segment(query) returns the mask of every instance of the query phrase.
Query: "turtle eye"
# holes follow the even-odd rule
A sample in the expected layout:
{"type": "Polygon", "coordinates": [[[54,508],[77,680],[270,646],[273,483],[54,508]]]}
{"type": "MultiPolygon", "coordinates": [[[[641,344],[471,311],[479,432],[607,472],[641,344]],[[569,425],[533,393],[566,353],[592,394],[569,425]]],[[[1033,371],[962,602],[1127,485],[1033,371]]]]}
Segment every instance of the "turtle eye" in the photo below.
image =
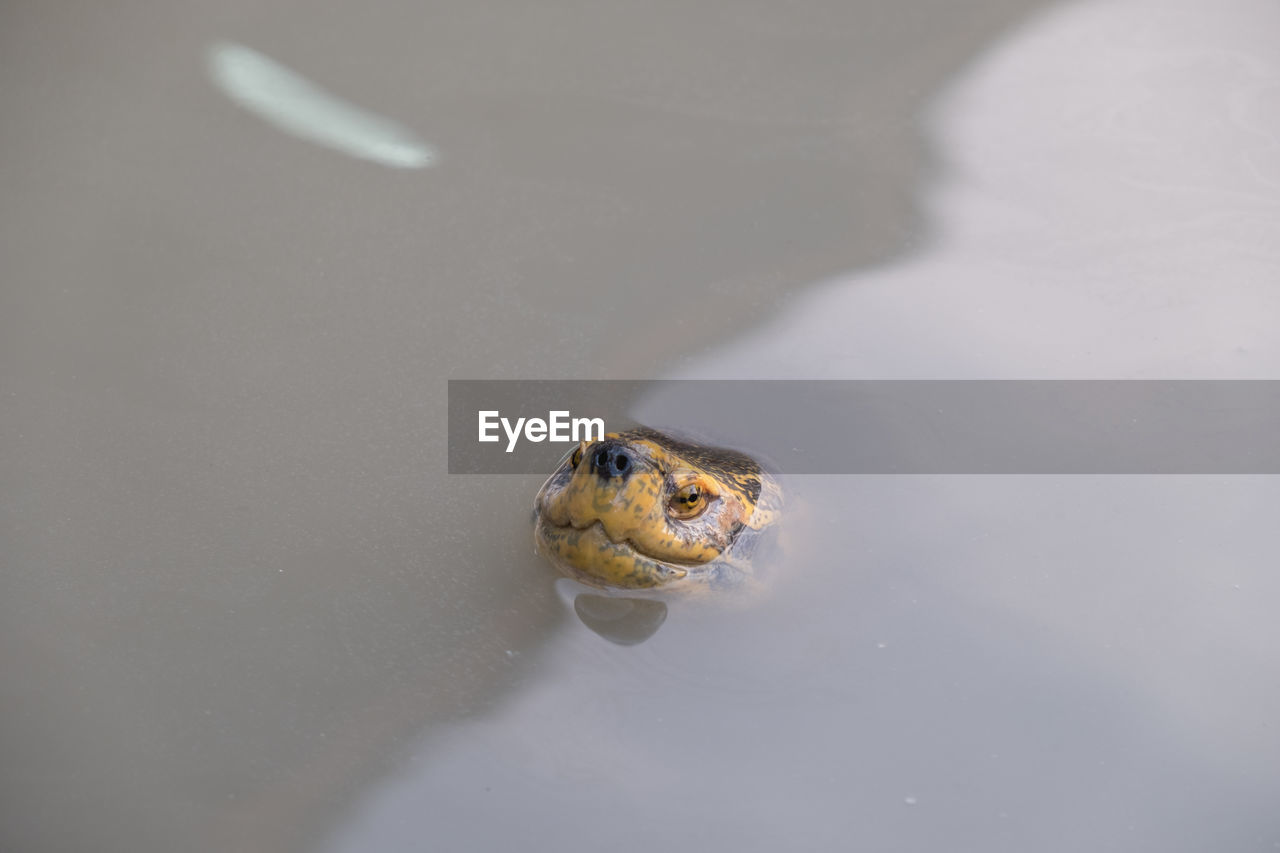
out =
{"type": "Polygon", "coordinates": [[[670,515],[679,519],[692,519],[704,511],[712,495],[697,483],[691,483],[680,488],[670,499],[668,503],[668,510],[670,515]]]}
{"type": "Polygon", "coordinates": [[[576,468],[581,461],[584,453],[585,442],[581,442],[571,456],[569,462],[571,468],[576,468]]]}

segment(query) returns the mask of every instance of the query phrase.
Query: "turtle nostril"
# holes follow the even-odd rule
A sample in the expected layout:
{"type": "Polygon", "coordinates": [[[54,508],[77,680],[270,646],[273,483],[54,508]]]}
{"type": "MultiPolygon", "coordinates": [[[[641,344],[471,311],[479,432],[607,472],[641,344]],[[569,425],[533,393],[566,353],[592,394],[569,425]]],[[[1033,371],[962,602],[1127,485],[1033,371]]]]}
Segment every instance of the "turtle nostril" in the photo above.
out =
{"type": "Polygon", "coordinates": [[[629,454],[625,448],[615,445],[608,445],[598,449],[592,456],[593,469],[600,477],[608,479],[628,476],[632,467],[632,461],[629,454]]]}

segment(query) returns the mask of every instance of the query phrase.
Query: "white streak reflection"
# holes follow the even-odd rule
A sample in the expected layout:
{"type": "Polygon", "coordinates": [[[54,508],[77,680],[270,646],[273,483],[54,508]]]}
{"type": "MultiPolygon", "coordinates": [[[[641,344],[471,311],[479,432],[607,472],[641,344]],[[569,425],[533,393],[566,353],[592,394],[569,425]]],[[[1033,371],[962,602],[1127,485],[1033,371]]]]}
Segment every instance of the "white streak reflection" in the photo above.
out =
{"type": "Polygon", "coordinates": [[[327,92],[302,76],[259,52],[235,43],[220,43],[211,46],[208,57],[208,72],[215,85],[233,101],[284,132],[313,143],[337,150],[359,159],[375,162],[393,168],[424,168],[436,160],[435,152],[408,130],[394,121],[362,109],[327,92]]]}

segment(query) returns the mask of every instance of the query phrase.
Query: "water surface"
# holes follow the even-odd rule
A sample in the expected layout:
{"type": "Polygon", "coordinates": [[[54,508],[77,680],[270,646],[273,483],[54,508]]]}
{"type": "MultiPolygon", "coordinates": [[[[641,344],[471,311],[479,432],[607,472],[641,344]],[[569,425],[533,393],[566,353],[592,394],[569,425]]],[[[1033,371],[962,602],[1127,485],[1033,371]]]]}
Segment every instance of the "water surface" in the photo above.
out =
{"type": "MultiPolygon", "coordinates": [[[[424,813],[450,814],[438,831],[453,843],[513,844],[512,830],[484,816],[508,814],[523,836],[560,849],[710,846],[733,850],[812,849],[1152,850],[1269,849],[1280,842],[1273,804],[1280,785],[1280,742],[1271,723],[1280,707],[1280,632],[1274,627],[1277,481],[1273,476],[792,477],[772,593],[750,607],[677,604],[643,645],[617,646],[569,622],[530,667],[538,677],[494,714],[426,735],[415,752],[420,760],[371,796],[331,841],[336,851],[376,844],[423,850],[424,813]]],[[[682,361],[681,378],[1276,378],[1280,363],[1272,328],[1280,313],[1275,250],[1262,232],[1277,225],[1277,185],[1258,177],[1280,166],[1277,138],[1260,132],[1280,68],[1260,51],[1246,12],[1280,24],[1272,10],[1241,5],[1236,20],[1188,3],[1167,20],[1151,4],[1078,4],[1038,18],[989,52],[924,114],[949,165],[925,194],[936,223],[930,244],[894,262],[804,291],[761,329],[682,361]]],[[[774,442],[796,413],[761,407],[755,418],[727,426],[737,444],[774,442]]],[[[633,413],[645,423],[679,423],[682,401],[658,388],[633,413]]]]}
{"type": "Polygon", "coordinates": [[[1276,635],[1271,627],[1274,485],[1258,479],[1120,481],[821,479],[799,483],[777,591],[747,609],[673,608],[647,641],[623,648],[588,630],[531,546],[527,517],[536,480],[445,475],[446,378],[721,376],[1275,377],[1276,17],[1270,3],[917,3],[576,6],[225,4],[53,11],[49,4],[9,3],[0,17],[1,126],[0,547],[0,848],[18,850],[292,850],[481,846],[774,846],[799,838],[905,849],[952,840],[987,849],[1252,849],[1274,842],[1276,635]],[[392,170],[282,132],[230,101],[207,75],[210,46],[243,43],[367,115],[386,117],[440,155],[432,169],[392,170]]]}

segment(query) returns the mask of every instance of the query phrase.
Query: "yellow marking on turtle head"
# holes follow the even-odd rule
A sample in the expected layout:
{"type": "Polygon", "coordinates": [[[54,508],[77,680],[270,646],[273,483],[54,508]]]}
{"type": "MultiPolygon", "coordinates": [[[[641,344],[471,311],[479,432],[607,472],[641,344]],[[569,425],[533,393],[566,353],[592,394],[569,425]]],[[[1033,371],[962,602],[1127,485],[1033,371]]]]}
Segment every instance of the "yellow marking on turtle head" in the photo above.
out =
{"type": "Polygon", "coordinates": [[[739,453],[683,443],[647,429],[606,435],[603,440],[577,447],[542,487],[536,500],[538,550],[570,573],[588,582],[627,588],[660,586],[701,571],[725,556],[743,529],[759,530],[775,518],[775,488],[756,462],[739,453]]]}

